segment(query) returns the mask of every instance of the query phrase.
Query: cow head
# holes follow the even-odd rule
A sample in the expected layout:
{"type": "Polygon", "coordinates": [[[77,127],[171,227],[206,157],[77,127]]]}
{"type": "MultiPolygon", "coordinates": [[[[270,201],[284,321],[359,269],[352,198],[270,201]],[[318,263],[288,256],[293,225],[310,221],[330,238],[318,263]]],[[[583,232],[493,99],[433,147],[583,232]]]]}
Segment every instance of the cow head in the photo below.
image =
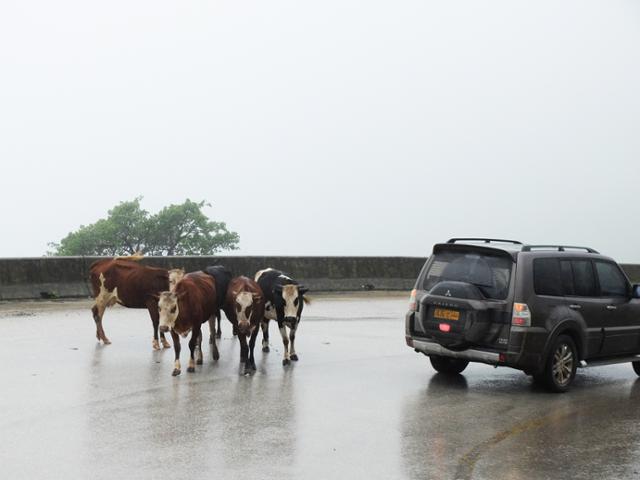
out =
{"type": "Polygon", "coordinates": [[[179,269],[173,269],[168,271],[169,277],[169,288],[172,293],[175,289],[176,285],[185,275],[185,270],[181,268],[179,269]]]}
{"type": "Polygon", "coordinates": [[[234,296],[235,298],[235,303],[234,308],[235,308],[238,325],[238,332],[245,335],[250,335],[251,331],[251,317],[254,310],[254,299],[252,293],[248,292],[241,292],[234,296]]]}
{"type": "MultiPolygon", "coordinates": [[[[284,310],[284,321],[296,323],[300,320],[304,304],[309,301],[303,296],[308,292],[308,288],[298,285],[277,285],[275,288],[275,293],[282,299],[282,303],[280,307],[284,310]]],[[[275,306],[278,310],[278,305],[275,306]]]]}
{"type": "Polygon", "coordinates": [[[159,317],[159,327],[161,332],[166,332],[175,327],[176,321],[179,314],[178,297],[174,292],[162,292],[159,297],[158,303],[159,317]]]}

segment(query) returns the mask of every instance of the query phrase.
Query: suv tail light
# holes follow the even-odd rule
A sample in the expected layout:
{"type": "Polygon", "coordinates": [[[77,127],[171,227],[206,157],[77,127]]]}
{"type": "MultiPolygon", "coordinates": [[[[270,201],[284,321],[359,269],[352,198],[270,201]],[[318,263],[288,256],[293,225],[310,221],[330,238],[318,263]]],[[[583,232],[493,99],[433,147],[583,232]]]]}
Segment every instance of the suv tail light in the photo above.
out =
{"type": "Polygon", "coordinates": [[[514,303],[513,308],[512,325],[517,326],[531,326],[531,313],[527,304],[521,303],[514,303]]]}
{"type": "Polygon", "coordinates": [[[417,290],[415,289],[411,291],[410,299],[409,310],[413,312],[417,311],[416,310],[416,300],[417,290]]]}

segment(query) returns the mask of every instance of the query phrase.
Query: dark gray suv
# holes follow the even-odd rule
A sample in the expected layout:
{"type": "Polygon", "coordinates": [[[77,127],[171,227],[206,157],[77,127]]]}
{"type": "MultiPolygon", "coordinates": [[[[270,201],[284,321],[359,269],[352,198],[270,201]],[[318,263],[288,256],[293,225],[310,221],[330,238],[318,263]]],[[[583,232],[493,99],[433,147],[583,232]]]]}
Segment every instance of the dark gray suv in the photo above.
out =
{"type": "Polygon", "coordinates": [[[574,379],[577,367],[582,367],[631,362],[636,373],[640,376],[640,285],[631,285],[624,272],[616,262],[590,248],[547,245],[524,245],[520,241],[464,238],[435,245],[417,280],[406,319],[406,343],[413,349],[429,356],[432,366],[439,372],[446,374],[460,374],[471,361],[520,369],[555,392],[565,392],[574,379]]]}

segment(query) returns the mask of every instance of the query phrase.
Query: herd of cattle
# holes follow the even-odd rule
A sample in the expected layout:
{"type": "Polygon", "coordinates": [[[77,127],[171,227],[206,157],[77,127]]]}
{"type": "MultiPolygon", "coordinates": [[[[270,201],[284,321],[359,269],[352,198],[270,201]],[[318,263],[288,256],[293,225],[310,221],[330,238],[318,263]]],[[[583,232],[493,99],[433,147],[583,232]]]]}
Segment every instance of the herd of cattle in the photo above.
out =
{"type": "Polygon", "coordinates": [[[269,352],[268,328],[270,319],[277,321],[284,346],[283,366],[299,359],[295,349],[295,339],[304,304],[309,302],[305,295],[307,289],[282,272],[271,268],[257,272],[253,280],[243,276],[233,277],[232,273],[222,266],[208,267],[202,271],[187,273],[181,269],[169,270],[141,265],[139,261],[142,255],[99,260],[90,266],[90,279],[95,300],[92,310],[98,340],[107,344],[111,343],[104,332],[102,320],[106,308],[116,303],[131,308],[147,308],[153,324],[153,348],[159,351],[161,342],[164,348],[171,348],[165,337],[166,331],[172,335],[175,354],[174,376],[181,374],[180,353],[180,335],[186,337],[191,332],[189,344],[190,356],[187,372],[195,372],[195,365],[203,364],[202,347],[202,324],[209,321],[212,358],[218,361],[219,355],[215,338],[221,338],[221,310],[233,326],[233,333],[238,336],[241,347],[241,360],[244,364],[244,373],[248,374],[255,369],[254,348],[259,329],[263,331],[262,352],[269,352]]]}

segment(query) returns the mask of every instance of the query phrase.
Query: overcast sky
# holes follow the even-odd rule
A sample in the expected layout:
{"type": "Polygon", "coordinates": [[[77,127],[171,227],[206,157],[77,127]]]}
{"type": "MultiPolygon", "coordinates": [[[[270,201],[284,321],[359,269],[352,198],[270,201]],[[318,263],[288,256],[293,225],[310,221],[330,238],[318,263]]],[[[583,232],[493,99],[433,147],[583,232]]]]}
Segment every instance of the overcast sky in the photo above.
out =
{"type": "Polygon", "coordinates": [[[241,234],[241,255],[428,255],[433,243],[455,236],[473,235],[514,238],[529,242],[587,244],[622,261],[640,263],[640,1],[519,1],[331,0],[87,1],[3,0],[0,4],[0,213],[2,224],[0,256],[37,256],[78,226],[96,221],[118,202],[144,196],[143,207],[153,212],[187,198],[212,202],[206,213],[241,234]]]}

